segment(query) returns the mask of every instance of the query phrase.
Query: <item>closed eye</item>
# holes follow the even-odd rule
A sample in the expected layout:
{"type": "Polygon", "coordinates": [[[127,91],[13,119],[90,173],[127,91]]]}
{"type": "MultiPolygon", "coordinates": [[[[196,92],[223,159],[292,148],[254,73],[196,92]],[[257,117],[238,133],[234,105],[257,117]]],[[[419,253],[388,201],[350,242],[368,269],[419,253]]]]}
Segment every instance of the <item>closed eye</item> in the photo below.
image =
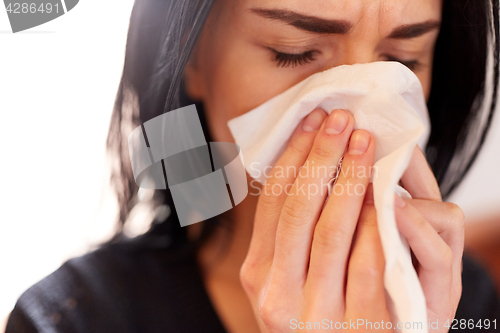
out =
{"type": "Polygon", "coordinates": [[[308,51],[301,53],[296,54],[290,53],[285,53],[277,51],[273,49],[269,49],[274,53],[273,61],[277,64],[278,67],[295,67],[299,65],[305,65],[315,60],[315,56],[318,51],[313,51],[315,50],[308,51]]]}
{"type": "MultiPolygon", "coordinates": [[[[279,67],[289,67],[293,68],[300,65],[305,65],[310,63],[315,60],[315,57],[318,51],[312,50],[301,53],[286,53],[277,51],[273,49],[269,48],[274,54],[273,60],[277,65],[279,67]]],[[[423,65],[417,60],[413,60],[407,61],[396,58],[395,57],[387,56],[387,61],[395,61],[400,63],[404,65],[413,71],[417,70],[423,65]]]]}
{"type": "Polygon", "coordinates": [[[410,70],[415,71],[419,69],[422,65],[422,63],[417,60],[413,60],[407,61],[402,60],[389,56],[387,56],[387,60],[390,61],[395,61],[400,63],[404,65],[410,69],[410,70]]]}

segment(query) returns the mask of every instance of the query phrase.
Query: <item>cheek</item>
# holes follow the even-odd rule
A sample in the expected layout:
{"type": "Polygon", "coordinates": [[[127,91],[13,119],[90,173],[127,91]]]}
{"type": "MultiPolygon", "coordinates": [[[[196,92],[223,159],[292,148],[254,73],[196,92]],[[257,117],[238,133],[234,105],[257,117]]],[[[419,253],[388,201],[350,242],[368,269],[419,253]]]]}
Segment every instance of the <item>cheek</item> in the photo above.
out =
{"type": "Polygon", "coordinates": [[[425,57],[422,61],[424,64],[428,64],[427,66],[423,68],[419,71],[416,74],[421,83],[426,101],[428,101],[430,95],[432,83],[433,62],[433,58],[434,48],[432,48],[432,51],[427,55],[425,57]]]}
{"type": "Polygon", "coordinates": [[[276,73],[277,67],[270,59],[270,54],[258,54],[261,52],[236,41],[230,45],[224,45],[218,50],[226,50],[226,52],[218,52],[211,58],[206,70],[206,79],[207,93],[203,100],[207,115],[208,121],[212,134],[217,141],[231,141],[232,137],[227,127],[227,121],[251,110],[287,89],[297,82],[281,73],[276,73]]]}
{"type": "Polygon", "coordinates": [[[417,74],[417,76],[419,79],[421,83],[426,101],[430,100],[429,99],[431,89],[432,75],[432,68],[430,68],[422,71],[421,73],[417,74]]]}

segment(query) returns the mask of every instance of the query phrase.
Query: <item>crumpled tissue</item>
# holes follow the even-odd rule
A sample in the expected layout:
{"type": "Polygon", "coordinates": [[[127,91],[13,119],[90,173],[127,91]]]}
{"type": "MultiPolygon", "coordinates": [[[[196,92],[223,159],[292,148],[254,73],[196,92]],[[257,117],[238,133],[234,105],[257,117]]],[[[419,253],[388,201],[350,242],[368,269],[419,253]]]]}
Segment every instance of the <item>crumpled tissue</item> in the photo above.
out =
{"type": "Polygon", "coordinates": [[[397,230],[394,209],[394,192],[406,198],[411,196],[398,184],[409,163],[415,145],[425,147],[430,131],[430,123],[424,95],[420,82],[414,73],[405,66],[397,62],[382,61],[369,63],[339,66],[314,74],[254,109],[229,121],[228,126],[237,144],[241,149],[246,169],[249,175],[261,183],[265,182],[269,167],[274,165],[285,149],[294,130],[302,119],[316,108],[322,108],[328,113],[335,109],[343,109],[351,112],[355,120],[355,129],[365,129],[372,133],[376,141],[375,163],[376,175],[372,178],[374,193],[374,203],[377,213],[378,226],[386,263],[384,277],[385,288],[392,320],[404,323],[422,322],[422,329],[402,328],[401,332],[427,332],[427,313],[425,299],[417,274],[412,264],[410,252],[405,239],[397,230]]]}

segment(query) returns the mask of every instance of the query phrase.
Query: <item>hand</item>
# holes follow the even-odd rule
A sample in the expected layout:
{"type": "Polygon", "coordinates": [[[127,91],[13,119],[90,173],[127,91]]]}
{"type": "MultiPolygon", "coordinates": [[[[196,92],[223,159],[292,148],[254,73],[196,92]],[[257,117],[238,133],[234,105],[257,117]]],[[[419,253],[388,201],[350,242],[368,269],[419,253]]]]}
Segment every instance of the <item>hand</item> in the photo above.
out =
{"type": "MultiPolygon", "coordinates": [[[[363,203],[370,176],[369,171],[374,159],[375,141],[370,133],[360,130],[353,132],[354,120],[349,112],[335,109],[328,117],[324,111],[317,109],[304,119],[293,134],[288,147],[274,167],[260,195],[255,215],[253,234],[248,253],[240,272],[240,279],[254,310],[255,315],[263,332],[279,332],[290,331],[295,328],[307,328],[307,323],[324,325],[347,324],[361,320],[387,324],[390,319],[385,302],[383,281],[384,261],[373,204],[368,201],[363,203]],[[337,165],[349,141],[349,148],[343,160],[343,168],[332,193],[325,206],[326,185],[333,175],[331,169],[337,165]],[[301,167],[300,172],[293,173],[301,167]]],[[[307,331],[313,331],[327,328],[317,326],[307,331]]],[[[352,326],[343,326],[344,331],[354,330],[352,326]]],[[[374,331],[380,332],[380,327],[374,331]]]]}
{"type": "Polygon", "coordinates": [[[403,200],[396,196],[396,203],[406,203],[405,207],[396,207],[396,218],[398,227],[402,234],[407,238],[412,251],[418,261],[416,269],[426,298],[428,317],[431,322],[438,320],[439,326],[438,332],[448,332],[447,328],[443,326],[448,319],[450,324],[454,317],[460,298],[462,289],[461,278],[461,266],[464,244],[464,215],[461,209],[453,203],[443,202],[438,185],[422,151],[416,147],[410,164],[401,181],[404,188],[411,194],[412,198],[403,200]]]}

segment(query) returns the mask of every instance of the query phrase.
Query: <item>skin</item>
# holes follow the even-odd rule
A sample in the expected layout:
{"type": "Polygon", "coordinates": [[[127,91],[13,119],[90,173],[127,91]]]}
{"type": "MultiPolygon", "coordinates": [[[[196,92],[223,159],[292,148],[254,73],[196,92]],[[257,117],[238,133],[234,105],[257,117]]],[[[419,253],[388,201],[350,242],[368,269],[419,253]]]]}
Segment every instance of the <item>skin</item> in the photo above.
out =
{"type": "MultiPolygon", "coordinates": [[[[337,183],[341,186],[351,182],[368,190],[361,195],[332,195],[323,209],[326,192],[310,197],[298,195],[274,194],[264,188],[260,196],[250,195],[226,215],[233,225],[232,240],[223,257],[217,257],[227,233],[221,228],[200,252],[199,259],[208,293],[224,325],[230,332],[278,332],[290,330],[290,319],[306,322],[326,318],[336,321],[361,318],[375,321],[390,320],[384,298],[383,279],[384,261],[377,226],[368,174],[351,176],[341,174],[337,183]]],[[[211,133],[215,141],[234,142],[227,126],[228,120],[247,112],[313,74],[339,65],[398,59],[411,67],[421,82],[426,99],[430,92],[433,53],[441,16],[441,2],[434,0],[295,0],[220,0],[215,4],[185,71],[186,91],[193,98],[203,101],[211,133]],[[315,53],[311,60],[285,66],[277,60],[276,51],[290,54],[315,53]],[[312,32],[303,29],[312,26],[310,16],[328,20],[343,20],[342,24],[320,21],[312,32]],[[424,23],[425,29],[403,29],[409,25],[424,23]],[[287,12],[269,12],[279,9],[287,12]]],[[[401,182],[414,199],[395,202],[398,228],[408,240],[417,261],[415,265],[426,297],[429,319],[443,323],[454,316],[461,292],[461,259],[463,248],[463,212],[455,204],[443,202],[436,181],[422,152],[416,147],[410,164],[401,182]]],[[[318,108],[301,122],[293,135],[289,146],[272,171],[266,187],[296,188],[299,184],[319,184],[330,179],[331,175],[313,175],[307,166],[298,175],[276,176],[276,170],[290,166],[300,167],[308,161],[316,165],[335,166],[348,144],[350,148],[343,163],[368,169],[373,163],[375,141],[370,133],[360,130],[353,132],[354,120],[348,112],[337,110],[328,115],[318,108]]],[[[188,227],[191,237],[199,231],[199,223],[188,227]]]]}

